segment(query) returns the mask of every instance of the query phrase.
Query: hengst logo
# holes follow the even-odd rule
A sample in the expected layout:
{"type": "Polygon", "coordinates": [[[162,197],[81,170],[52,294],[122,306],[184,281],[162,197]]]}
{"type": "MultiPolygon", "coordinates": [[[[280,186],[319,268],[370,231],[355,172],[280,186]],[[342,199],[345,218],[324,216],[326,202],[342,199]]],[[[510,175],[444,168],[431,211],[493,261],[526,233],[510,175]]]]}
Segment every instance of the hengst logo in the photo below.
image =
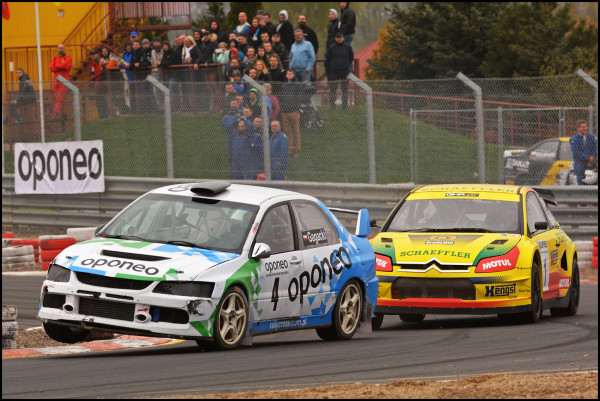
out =
{"type": "Polygon", "coordinates": [[[485,297],[496,297],[498,296],[503,297],[508,296],[515,293],[516,289],[516,284],[509,284],[507,285],[486,286],[486,292],[485,297]]]}

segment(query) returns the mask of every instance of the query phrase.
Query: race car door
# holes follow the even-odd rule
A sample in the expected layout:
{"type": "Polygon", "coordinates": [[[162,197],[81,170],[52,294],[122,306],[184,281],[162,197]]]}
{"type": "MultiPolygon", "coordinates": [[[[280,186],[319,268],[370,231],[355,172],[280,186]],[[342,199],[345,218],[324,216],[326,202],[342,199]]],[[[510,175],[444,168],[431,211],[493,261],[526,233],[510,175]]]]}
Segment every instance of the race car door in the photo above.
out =
{"type": "Polygon", "coordinates": [[[335,304],[335,292],[340,290],[338,279],[343,269],[343,265],[338,254],[342,245],[336,228],[320,206],[310,201],[292,201],[292,207],[296,220],[296,228],[299,241],[299,246],[302,251],[304,263],[304,271],[299,278],[299,293],[301,312],[302,316],[323,316],[330,311],[335,304]]]}
{"type": "Polygon", "coordinates": [[[561,275],[558,260],[559,249],[561,241],[557,238],[557,230],[551,228],[550,222],[548,222],[546,214],[537,195],[533,192],[529,192],[526,199],[527,219],[527,224],[528,234],[538,245],[540,250],[542,265],[542,273],[541,277],[542,283],[543,299],[549,299],[558,296],[559,283],[561,275]],[[547,228],[543,229],[535,229],[535,223],[543,222],[547,223],[547,228]]]}
{"type": "Polygon", "coordinates": [[[268,244],[271,249],[271,257],[260,259],[261,266],[259,281],[260,287],[256,320],[267,320],[298,317],[300,313],[300,303],[298,297],[289,295],[292,281],[296,281],[303,271],[303,254],[297,247],[290,211],[288,203],[282,203],[268,209],[260,223],[255,242],[268,244]]]}

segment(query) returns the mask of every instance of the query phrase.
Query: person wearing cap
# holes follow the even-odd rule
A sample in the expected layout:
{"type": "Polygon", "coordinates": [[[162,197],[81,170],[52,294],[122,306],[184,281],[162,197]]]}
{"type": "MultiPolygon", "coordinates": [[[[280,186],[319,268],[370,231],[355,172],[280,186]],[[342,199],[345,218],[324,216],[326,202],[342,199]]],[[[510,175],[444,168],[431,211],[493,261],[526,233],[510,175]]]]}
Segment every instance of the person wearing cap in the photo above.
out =
{"type": "Polygon", "coordinates": [[[289,57],[289,49],[281,42],[281,38],[279,33],[275,32],[271,38],[272,49],[279,57],[280,63],[281,61],[281,66],[285,68],[287,66],[289,57]]]}
{"type": "Polygon", "coordinates": [[[135,31],[134,31],[130,33],[129,41],[133,42],[134,40],[139,39],[139,34],[135,31]]]}
{"type": "MultiPolygon", "coordinates": [[[[281,10],[279,13],[279,23],[276,27],[276,33],[279,35],[280,41],[285,47],[287,52],[290,50],[292,45],[294,42],[294,29],[288,18],[288,14],[286,10],[281,10]]],[[[277,53],[278,51],[276,48],[275,50],[277,53]]],[[[283,60],[285,58],[280,58],[283,60]]]]}
{"type": "Polygon", "coordinates": [[[337,32],[335,36],[335,43],[330,46],[326,51],[325,56],[325,63],[326,71],[330,93],[331,111],[335,110],[335,102],[337,95],[337,90],[338,84],[341,84],[342,96],[342,105],[344,110],[347,110],[348,96],[348,86],[347,77],[350,72],[350,67],[354,58],[354,54],[351,46],[344,41],[344,36],[341,32],[337,32]]]}
{"type": "Polygon", "coordinates": [[[253,123],[248,119],[243,116],[237,119],[236,124],[237,129],[233,133],[231,149],[232,151],[232,157],[230,171],[230,178],[239,180],[256,179],[255,168],[252,161],[251,146],[254,129],[253,123]]]}
{"type": "Polygon", "coordinates": [[[328,34],[326,44],[326,50],[330,46],[335,43],[335,36],[338,31],[339,33],[339,23],[338,14],[335,9],[330,9],[328,13],[328,17],[329,21],[328,26],[328,34]]]}

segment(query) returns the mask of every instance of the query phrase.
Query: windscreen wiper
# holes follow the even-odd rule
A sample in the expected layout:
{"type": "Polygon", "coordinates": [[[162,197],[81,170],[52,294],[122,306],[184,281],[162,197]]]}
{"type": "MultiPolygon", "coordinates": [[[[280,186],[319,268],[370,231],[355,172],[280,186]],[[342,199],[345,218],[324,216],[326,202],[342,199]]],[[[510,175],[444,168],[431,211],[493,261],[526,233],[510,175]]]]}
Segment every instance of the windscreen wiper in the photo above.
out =
{"type": "Polygon", "coordinates": [[[200,248],[200,246],[194,243],[188,241],[182,240],[172,240],[165,242],[168,244],[179,245],[186,246],[194,248],[200,248]]]}
{"type": "Polygon", "coordinates": [[[110,235],[104,234],[103,237],[108,238],[120,239],[131,240],[137,240],[147,242],[152,242],[142,237],[131,235],[110,235]]]}

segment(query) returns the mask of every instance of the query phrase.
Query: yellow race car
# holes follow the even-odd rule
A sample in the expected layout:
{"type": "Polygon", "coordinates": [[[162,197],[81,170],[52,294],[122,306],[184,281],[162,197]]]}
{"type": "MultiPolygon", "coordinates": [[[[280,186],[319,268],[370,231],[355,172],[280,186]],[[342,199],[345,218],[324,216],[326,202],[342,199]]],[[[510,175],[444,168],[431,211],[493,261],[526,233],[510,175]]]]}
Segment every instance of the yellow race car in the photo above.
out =
{"type": "Polygon", "coordinates": [[[526,186],[496,185],[454,184],[421,186],[411,191],[393,210],[383,225],[379,234],[371,240],[376,257],[376,269],[380,285],[372,326],[375,330],[381,326],[384,315],[397,314],[404,322],[420,322],[429,314],[495,314],[516,317],[523,322],[535,322],[541,317],[543,309],[550,309],[552,315],[575,315],[578,309],[580,286],[576,247],[556,221],[546,204],[557,204],[554,196],[550,190],[535,190],[526,186]]]}

